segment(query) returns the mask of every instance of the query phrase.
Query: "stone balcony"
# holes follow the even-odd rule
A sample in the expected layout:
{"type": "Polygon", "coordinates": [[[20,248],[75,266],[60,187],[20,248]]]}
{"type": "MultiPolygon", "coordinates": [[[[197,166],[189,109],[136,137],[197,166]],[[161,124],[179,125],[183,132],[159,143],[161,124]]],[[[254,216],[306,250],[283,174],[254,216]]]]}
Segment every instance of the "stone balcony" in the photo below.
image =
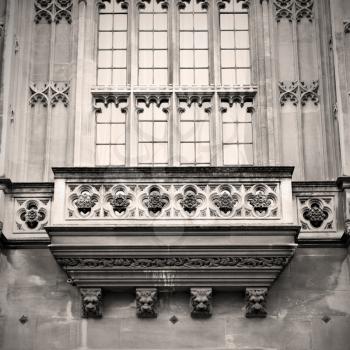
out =
{"type": "Polygon", "coordinates": [[[46,227],[51,240],[50,248],[57,261],[67,273],[72,283],[81,288],[162,287],[171,288],[208,287],[238,289],[250,287],[268,288],[292,258],[297,246],[296,239],[300,228],[293,223],[291,167],[194,167],[162,168],[53,168],[55,178],[51,225],[46,227]]]}

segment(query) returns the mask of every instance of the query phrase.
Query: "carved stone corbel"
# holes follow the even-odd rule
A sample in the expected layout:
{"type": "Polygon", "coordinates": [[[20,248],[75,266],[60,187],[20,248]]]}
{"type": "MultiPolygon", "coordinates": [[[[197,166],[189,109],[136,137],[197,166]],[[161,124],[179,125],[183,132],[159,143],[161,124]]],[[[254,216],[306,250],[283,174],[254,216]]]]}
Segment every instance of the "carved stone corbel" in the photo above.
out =
{"type": "Polygon", "coordinates": [[[157,307],[158,305],[158,295],[157,288],[137,288],[136,291],[136,306],[137,316],[140,318],[153,318],[157,317],[158,311],[157,307]]]}
{"type": "Polygon", "coordinates": [[[191,292],[190,302],[191,314],[192,317],[210,317],[212,313],[212,288],[191,288],[190,292],[191,292]]]}
{"type": "Polygon", "coordinates": [[[80,289],[82,300],[82,317],[85,318],[101,318],[102,316],[102,292],[101,288],[82,288],[80,289]]]}
{"type": "Polygon", "coordinates": [[[266,302],[265,298],[267,294],[267,288],[247,288],[245,294],[247,303],[246,308],[246,318],[266,317],[267,313],[266,308],[266,302]]]}

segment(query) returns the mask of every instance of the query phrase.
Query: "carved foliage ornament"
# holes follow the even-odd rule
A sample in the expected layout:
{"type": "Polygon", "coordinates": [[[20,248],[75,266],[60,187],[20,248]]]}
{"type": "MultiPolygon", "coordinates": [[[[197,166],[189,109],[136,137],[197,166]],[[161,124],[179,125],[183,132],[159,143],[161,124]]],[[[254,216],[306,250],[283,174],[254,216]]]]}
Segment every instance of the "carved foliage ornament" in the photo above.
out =
{"type": "Polygon", "coordinates": [[[247,303],[246,308],[246,317],[250,318],[257,317],[266,317],[267,313],[266,308],[266,300],[265,300],[267,293],[267,289],[265,288],[254,289],[252,288],[247,288],[246,291],[246,299],[247,303]]]}
{"type": "Polygon", "coordinates": [[[29,104],[33,107],[37,103],[42,103],[45,108],[50,104],[53,108],[56,106],[58,102],[62,102],[65,107],[68,107],[69,103],[69,96],[68,98],[69,90],[69,84],[66,82],[55,82],[51,81],[47,83],[30,83],[30,94],[29,104]]]}
{"type": "Polygon", "coordinates": [[[312,101],[316,105],[318,105],[319,101],[318,88],[319,90],[319,81],[313,81],[309,84],[305,82],[294,81],[292,82],[279,82],[280,98],[280,102],[281,106],[285,105],[288,100],[295,106],[300,102],[302,106],[306,105],[307,101],[312,101]]]}
{"type": "Polygon", "coordinates": [[[212,288],[191,288],[190,306],[191,312],[192,317],[207,317],[211,316],[212,312],[212,288]]]}
{"type": "Polygon", "coordinates": [[[281,19],[286,18],[291,22],[295,19],[299,23],[302,18],[306,18],[310,21],[314,20],[313,19],[313,10],[314,0],[274,0],[275,11],[275,15],[277,22],[281,21],[281,19]]]}
{"type": "Polygon", "coordinates": [[[137,316],[141,318],[152,318],[157,317],[157,312],[158,314],[157,308],[158,298],[157,289],[155,288],[137,288],[136,291],[136,304],[137,316]]]}
{"type": "Polygon", "coordinates": [[[148,268],[157,269],[171,268],[176,269],[186,269],[229,268],[237,268],[248,269],[255,268],[259,269],[264,268],[274,268],[281,269],[288,264],[289,258],[284,256],[270,257],[234,256],[214,257],[216,256],[179,257],[174,256],[170,257],[134,257],[96,258],[58,258],[57,263],[66,269],[83,268],[96,269],[107,268],[143,269],[148,268]]]}
{"type": "Polygon", "coordinates": [[[50,23],[55,22],[57,25],[64,18],[69,24],[72,23],[72,8],[73,4],[72,0],[35,0],[34,5],[35,12],[34,21],[35,23],[39,23],[43,19],[50,23]]]}
{"type": "Polygon", "coordinates": [[[198,207],[202,204],[203,200],[203,196],[197,193],[197,191],[195,187],[189,186],[184,190],[184,194],[181,197],[180,202],[179,202],[184,211],[191,215],[195,213],[198,207]]]}
{"type": "Polygon", "coordinates": [[[268,215],[276,217],[278,209],[277,204],[277,197],[273,190],[269,187],[261,184],[262,185],[254,185],[251,189],[246,196],[246,200],[249,204],[252,209],[252,215],[259,217],[265,217],[268,215]]]}
{"type": "Polygon", "coordinates": [[[101,318],[102,316],[102,292],[101,288],[82,288],[80,289],[82,301],[82,317],[85,318],[101,318]]]}

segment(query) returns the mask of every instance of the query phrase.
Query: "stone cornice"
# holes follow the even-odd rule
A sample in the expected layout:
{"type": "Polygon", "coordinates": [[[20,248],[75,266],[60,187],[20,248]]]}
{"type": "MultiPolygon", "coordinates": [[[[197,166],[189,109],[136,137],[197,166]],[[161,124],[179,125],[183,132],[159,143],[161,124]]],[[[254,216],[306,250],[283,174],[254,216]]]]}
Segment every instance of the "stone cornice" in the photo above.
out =
{"type": "Polygon", "coordinates": [[[197,181],[204,178],[208,178],[212,179],[221,178],[290,178],[293,173],[294,167],[290,166],[242,166],[220,167],[208,167],[203,167],[116,167],[54,167],[53,170],[56,179],[64,178],[67,179],[108,179],[125,178],[154,179],[165,178],[170,180],[173,178],[195,178],[197,181]]]}

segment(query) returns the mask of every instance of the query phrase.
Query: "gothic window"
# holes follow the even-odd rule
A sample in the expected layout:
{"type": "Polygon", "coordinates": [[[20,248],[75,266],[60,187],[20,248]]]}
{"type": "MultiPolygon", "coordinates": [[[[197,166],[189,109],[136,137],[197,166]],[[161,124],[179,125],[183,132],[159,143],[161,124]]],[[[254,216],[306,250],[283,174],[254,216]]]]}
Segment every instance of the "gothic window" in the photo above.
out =
{"type": "Polygon", "coordinates": [[[168,81],[168,27],[167,8],[161,5],[161,3],[154,0],[152,1],[146,2],[139,4],[139,19],[138,44],[139,56],[138,85],[148,85],[152,84],[159,85],[167,85],[168,81]]]}
{"type": "Polygon", "coordinates": [[[221,65],[221,80],[223,85],[242,84],[249,84],[251,79],[250,76],[250,56],[249,43],[248,20],[247,8],[243,8],[241,4],[234,1],[232,1],[224,7],[220,9],[220,43],[221,65]]]}
{"type": "Polygon", "coordinates": [[[126,119],[127,111],[126,107],[127,103],[124,101],[117,105],[113,103],[109,103],[106,107],[101,107],[100,112],[96,114],[96,165],[125,165],[126,153],[126,119]]]}
{"type": "Polygon", "coordinates": [[[112,1],[109,3],[105,3],[105,7],[100,9],[99,19],[98,42],[98,57],[97,62],[98,68],[97,81],[98,85],[127,85],[127,65],[128,43],[128,18],[127,9],[123,7],[118,1],[112,1]]]}
{"type": "Polygon", "coordinates": [[[186,165],[223,165],[252,164],[254,160],[254,116],[251,112],[256,89],[251,83],[251,69],[249,29],[249,12],[245,2],[238,0],[173,0],[141,0],[137,1],[117,0],[101,1],[98,16],[97,59],[97,83],[94,100],[103,101],[96,114],[96,132],[95,153],[96,165],[136,166],[149,165],[167,165],[171,166],[186,165]],[[122,104],[116,103],[116,96],[129,96],[122,104]]]}
{"type": "Polygon", "coordinates": [[[180,99],[180,106],[179,110],[181,143],[181,165],[210,165],[210,158],[211,154],[210,147],[210,100],[203,103],[203,104],[197,101],[190,104],[180,99]]]}
{"type": "Polygon", "coordinates": [[[227,102],[222,102],[221,106],[222,124],[221,122],[223,139],[222,145],[223,159],[223,165],[248,164],[253,164],[253,143],[252,120],[249,108],[250,103],[247,103],[243,106],[236,102],[231,104],[227,102]]]}
{"type": "Polygon", "coordinates": [[[157,105],[154,101],[149,104],[141,100],[138,104],[138,164],[143,165],[168,165],[168,106],[168,101],[163,101],[157,105]]]}
{"type": "Polygon", "coordinates": [[[209,50],[208,27],[208,19],[207,8],[203,6],[203,4],[193,1],[192,1],[184,7],[180,9],[179,20],[180,34],[179,38],[180,56],[180,84],[185,85],[209,85],[209,50]]]}

